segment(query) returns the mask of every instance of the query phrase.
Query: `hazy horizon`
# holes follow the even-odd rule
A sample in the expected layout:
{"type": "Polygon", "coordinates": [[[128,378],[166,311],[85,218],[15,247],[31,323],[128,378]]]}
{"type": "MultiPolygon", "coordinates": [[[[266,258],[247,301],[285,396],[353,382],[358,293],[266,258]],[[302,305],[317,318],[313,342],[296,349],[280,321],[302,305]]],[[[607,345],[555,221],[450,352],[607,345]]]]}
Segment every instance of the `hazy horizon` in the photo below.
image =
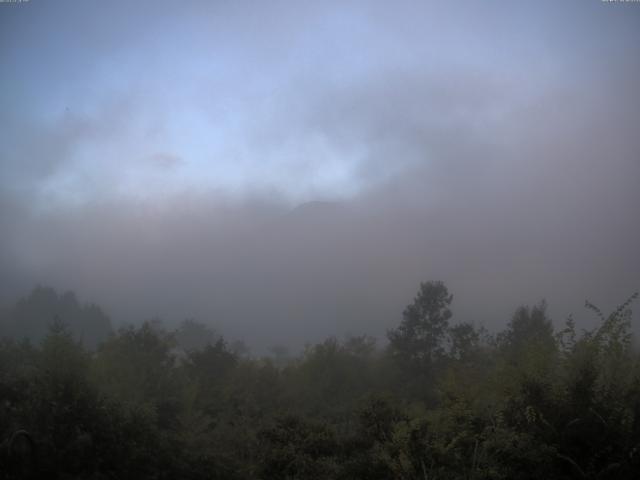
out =
{"type": "Polygon", "coordinates": [[[640,288],[640,134],[640,7],[634,3],[590,1],[482,2],[229,2],[31,2],[0,5],[0,119],[0,302],[6,305],[39,284],[76,292],[81,299],[102,305],[116,324],[158,316],[174,323],[191,316],[253,346],[296,345],[346,333],[381,335],[396,324],[423,280],[443,280],[454,295],[452,319],[501,328],[517,306],[546,300],[557,324],[573,312],[579,327],[588,327],[593,315],[583,309],[585,298],[608,311],[640,288]]]}

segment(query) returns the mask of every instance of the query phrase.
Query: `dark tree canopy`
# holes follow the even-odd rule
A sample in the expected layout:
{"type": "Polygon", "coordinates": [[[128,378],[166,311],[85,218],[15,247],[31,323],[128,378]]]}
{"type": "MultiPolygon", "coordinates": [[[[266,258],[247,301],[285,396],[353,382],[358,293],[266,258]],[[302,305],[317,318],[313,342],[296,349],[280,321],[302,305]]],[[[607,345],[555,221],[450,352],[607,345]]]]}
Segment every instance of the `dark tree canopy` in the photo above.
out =
{"type": "Polygon", "coordinates": [[[506,330],[498,336],[498,342],[501,348],[513,361],[527,353],[536,350],[542,353],[548,354],[554,352],[556,348],[553,325],[547,314],[547,307],[546,302],[542,301],[541,303],[531,308],[527,306],[522,306],[517,309],[508,324],[506,330]]]}
{"type": "Polygon", "coordinates": [[[450,348],[449,353],[452,358],[460,360],[467,360],[473,357],[478,350],[480,345],[480,333],[472,324],[464,322],[453,326],[449,328],[449,336],[450,348]]]}
{"type": "MultiPolygon", "coordinates": [[[[380,350],[372,337],[329,338],[279,362],[278,354],[262,357],[241,355],[220,336],[212,343],[211,328],[191,320],[172,332],[157,320],[119,329],[97,348],[89,351],[54,310],[54,320],[41,342],[18,342],[10,338],[0,338],[0,479],[173,479],[276,480],[497,479],[581,479],[636,480],[640,469],[640,354],[631,337],[630,306],[636,294],[608,316],[591,304],[586,305],[601,321],[595,330],[577,333],[572,319],[556,334],[543,304],[518,308],[504,329],[495,336],[465,321],[450,326],[452,296],[442,282],[425,282],[405,311],[400,325],[389,333],[390,347],[380,350]],[[179,348],[181,333],[183,345],[202,339],[201,347],[179,348]]],[[[58,296],[42,290],[35,295],[43,304],[77,306],[75,295],[58,296]]]]}
{"type": "Polygon", "coordinates": [[[449,320],[452,315],[450,308],[453,297],[443,282],[438,281],[422,282],[420,288],[412,304],[408,305],[403,312],[403,320],[397,328],[388,332],[391,353],[402,362],[429,369],[435,361],[443,357],[445,353],[445,342],[449,325],[449,320]]]}
{"type": "Polygon", "coordinates": [[[73,292],[66,292],[59,295],[53,288],[38,286],[32,290],[30,294],[6,310],[1,321],[3,325],[0,329],[8,336],[20,340],[27,338],[33,341],[40,341],[48,334],[50,326],[55,322],[62,322],[72,336],[89,348],[94,348],[112,333],[112,326],[109,318],[100,307],[94,304],[81,304],[73,292]]]}
{"type": "Polygon", "coordinates": [[[184,319],[175,333],[175,338],[178,345],[187,352],[204,349],[207,345],[213,345],[219,340],[220,336],[210,327],[193,319],[184,319]]]}

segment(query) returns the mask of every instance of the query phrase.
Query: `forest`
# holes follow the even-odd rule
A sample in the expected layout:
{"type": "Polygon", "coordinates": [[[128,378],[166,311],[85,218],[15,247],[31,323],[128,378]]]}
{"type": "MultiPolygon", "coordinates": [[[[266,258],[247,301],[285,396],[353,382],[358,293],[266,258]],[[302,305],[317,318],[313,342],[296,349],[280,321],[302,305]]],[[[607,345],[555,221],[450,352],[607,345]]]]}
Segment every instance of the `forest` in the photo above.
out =
{"type": "Polygon", "coordinates": [[[0,314],[0,478],[107,479],[528,479],[632,479],[640,474],[640,354],[631,333],[631,308],[637,292],[609,313],[586,301],[584,315],[596,317],[597,327],[580,331],[572,317],[556,329],[543,303],[517,308],[501,332],[491,332],[471,323],[457,322],[453,314],[453,296],[443,282],[422,282],[413,301],[403,309],[384,341],[366,335],[327,339],[293,355],[278,347],[268,355],[252,355],[240,342],[229,343],[206,324],[190,319],[171,330],[157,320],[113,330],[110,319],[98,306],[81,304],[73,293],[60,294],[42,286],[0,314]]]}

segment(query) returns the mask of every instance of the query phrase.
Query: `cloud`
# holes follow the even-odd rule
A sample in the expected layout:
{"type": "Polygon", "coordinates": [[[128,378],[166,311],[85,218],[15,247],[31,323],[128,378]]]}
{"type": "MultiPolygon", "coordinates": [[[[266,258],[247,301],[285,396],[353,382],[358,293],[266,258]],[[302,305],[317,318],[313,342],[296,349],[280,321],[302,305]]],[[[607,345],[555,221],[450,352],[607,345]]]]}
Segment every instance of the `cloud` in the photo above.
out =
{"type": "Polygon", "coordinates": [[[152,165],[157,168],[165,170],[171,170],[179,167],[184,164],[184,160],[179,156],[174,154],[168,153],[159,152],[146,157],[146,160],[152,165]]]}
{"type": "MultiPolygon", "coordinates": [[[[551,21],[542,7],[503,11],[504,4],[462,4],[439,13],[423,5],[352,4],[346,13],[319,5],[311,14],[284,3],[272,8],[240,4],[183,10],[178,25],[168,11],[152,12],[149,30],[130,20],[122,25],[124,39],[144,35],[130,50],[121,39],[99,48],[88,39],[87,49],[100,55],[77,91],[59,82],[28,87],[44,102],[2,111],[0,194],[0,293],[5,300],[36,283],[48,283],[104,304],[118,320],[139,320],[157,314],[176,320],[192,315],[256,345],[295,344],[349,331],[379,334],[394,326],[422,280],[443,279],[454,293],[455,318],[481,322],[498,329],[517,305],[547,297],[556,320],[578,311],[586,297],[607,309],[640,287],[640,229],[637,224],[640,138],[636,135],[640,98],[636,93],[640,70],[637,51],[637,15],[567,3],[551,21]],[[173,46],[151,34],[163,26],[173,46]]],[[[70,60],[56,56],[61,68],[70,60]]]]}

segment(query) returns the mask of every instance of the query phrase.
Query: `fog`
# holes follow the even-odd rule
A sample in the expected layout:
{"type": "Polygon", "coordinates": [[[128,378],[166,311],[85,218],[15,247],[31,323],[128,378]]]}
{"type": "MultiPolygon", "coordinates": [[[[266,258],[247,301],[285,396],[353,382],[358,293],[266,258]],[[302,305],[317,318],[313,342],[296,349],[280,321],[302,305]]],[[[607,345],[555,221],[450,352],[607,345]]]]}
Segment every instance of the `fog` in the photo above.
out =
{"type": "Polygon", "coordinates": [[[586,298],[607,311],[640,288],[640,93],[640,7],[628,2],[457,2],[450,4],[419,2],[266,2],[170,2],[161,7],[153,3],[33,2],[0,7],[0,121],[0,298],[6,304],[39,284],[72,291],[104,307],[116,325],[157,316],[174,323],[191,316],[257,349],[276,344],[297,346],[333,335],[368,333],[379,337],[395,325],[423,280],[443,280],[454,295],[454,318],[496,328],[503,326],[517,306],[546,299],[556,323],[573,312],[580,327],[592,321],[583,307],[586,298]]]}

